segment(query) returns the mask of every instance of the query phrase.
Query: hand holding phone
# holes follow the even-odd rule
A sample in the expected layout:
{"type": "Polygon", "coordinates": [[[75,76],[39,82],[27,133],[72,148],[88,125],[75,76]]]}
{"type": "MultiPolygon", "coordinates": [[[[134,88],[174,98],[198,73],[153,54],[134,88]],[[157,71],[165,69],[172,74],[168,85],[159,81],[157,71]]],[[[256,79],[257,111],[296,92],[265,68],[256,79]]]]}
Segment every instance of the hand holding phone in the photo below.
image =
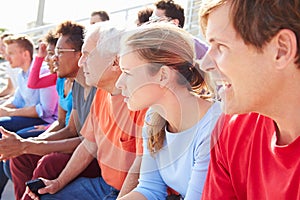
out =
{"type": "Polygon", "coordinates": [[[31,191],[37,195],[39,195],[38,191],[39,189],[44,187],[46,186],[42,180],[40,179],[35,179],[33,180],[28,181],[24,184],[26,184],[26,186],[28,186],[31,191]]]}

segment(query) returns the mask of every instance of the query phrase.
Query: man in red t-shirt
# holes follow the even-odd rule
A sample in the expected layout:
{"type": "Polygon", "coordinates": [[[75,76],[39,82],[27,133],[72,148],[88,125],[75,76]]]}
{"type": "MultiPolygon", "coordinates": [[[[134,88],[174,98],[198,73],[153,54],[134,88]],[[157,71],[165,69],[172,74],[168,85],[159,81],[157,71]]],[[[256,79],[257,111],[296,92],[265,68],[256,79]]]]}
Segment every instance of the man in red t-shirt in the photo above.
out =
{"type": "Polygon", "coordinates": [[[210,48],[202,62],[201,68],[207,72],[215,85],[222,102],[225,113],[241,115],[224,116],[220,119],[214,132],[211,155],[211,161],[202,199],[300,199],[300,109],[298,109],[300,105],[300,34],[300,5],[298,0],[282,1],[242,0],[237,1],[229,0],[204,0],[200,9],[201,25],[206,38],[210,44],[210,48]],[[243,113],[255,112],[260,114],[251,113],[245,114],[243,113]]]}

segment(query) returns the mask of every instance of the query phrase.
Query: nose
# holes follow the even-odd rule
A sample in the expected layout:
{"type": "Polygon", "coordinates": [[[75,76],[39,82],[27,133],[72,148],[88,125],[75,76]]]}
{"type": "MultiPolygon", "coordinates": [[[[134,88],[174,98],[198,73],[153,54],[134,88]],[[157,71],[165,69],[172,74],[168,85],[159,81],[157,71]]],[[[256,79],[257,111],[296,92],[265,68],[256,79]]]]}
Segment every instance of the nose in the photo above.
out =
{"type": "Polygon", "coordinates": [[[86,65],[86,56],[85,56],[82,54],[78,61],[78,66],[82,68],[86,65]]]}
{"type": "Polygon", "coordinates": [[[205,72],[210,72],[217,69],[215,68],[217,67],[215,62],[211,57],[209,53],[209,51],[207,51],[207,52],[203,58],[201,63],[200,65],[200,69],[205,72]]]}
{"type": "Polygon", "coordinates": [[[124,73],[122,73],[119,77],[117,81],[116,82],[115,86],[119,89],[123,90],[125,87],[125,83],[124,85],[125,79],[124,73]]]}
{"type": "Polygon", "coordinates": [[[46,61],[44,62],[49,62],[50,60],[50,55],[47,54],[44,60],[46,61]]]}
{"type": "Polygon", "coordinates": [[[58,57],[55,53],[50,59],[54,62],[58,61],[58,57]]]}

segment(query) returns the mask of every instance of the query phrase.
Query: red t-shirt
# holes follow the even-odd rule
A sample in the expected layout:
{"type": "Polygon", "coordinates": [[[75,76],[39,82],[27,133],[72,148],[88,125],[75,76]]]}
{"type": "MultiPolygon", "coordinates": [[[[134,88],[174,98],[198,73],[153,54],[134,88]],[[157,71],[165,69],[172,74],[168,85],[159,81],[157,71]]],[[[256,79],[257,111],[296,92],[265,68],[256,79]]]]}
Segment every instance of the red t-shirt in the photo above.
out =
{"type": "Polygon", "coordinates": [[[91,107],[91,111],[81,131],[82,135],[88,140],[96,143],[98,148],[97,153],[97,158],[101,171],[102,176],[106,183],[115,188],[120,190],[125,179],[128,171],[132,164],[137,154],[142,154],[142,139],[141,134],[146,110],[134,112],[129,111],[123,97],[121,95],[113,96],[102,90],[98,89],[95,95],[93,103],[91,107]]]}
{"type": "Polygon", "coordinates": [[[259,114],[251,113],[249,114],[228,116],[228,115],[222,116],[216,126],[212,142],[213,148],[211,152],[211,161],[202,198],[204,200],[217,200],[238,199],[243,200],[248,199],[259,200],[263,200],[267,199],[272,200],[292,200],[300,199],[300,136],[289,145],[281,146],[276,145],[276,135],[274,121],[259,114]]]}

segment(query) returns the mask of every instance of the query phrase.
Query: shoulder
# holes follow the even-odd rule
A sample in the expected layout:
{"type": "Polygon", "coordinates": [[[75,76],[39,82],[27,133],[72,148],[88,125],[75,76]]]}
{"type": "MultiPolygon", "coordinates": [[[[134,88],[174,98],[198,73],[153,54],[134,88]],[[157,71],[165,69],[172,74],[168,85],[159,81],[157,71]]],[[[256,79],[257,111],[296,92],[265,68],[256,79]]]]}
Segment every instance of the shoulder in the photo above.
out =
{"type": "Polygon", "coordinates": [[[273,133],[274,127],[274,123],[272,119],[256,113],[246,113],[248,114],[231,115],[227,115],[223,114],[219,119],[214,129],[213,134],[213,139],[212,143],[213,145],[217,143],[222,146],[227,146],[228,148],[232,148],[236,145],[248,145],[253,139],[256,135],[261,135],[268,131],[273,133]]]}

